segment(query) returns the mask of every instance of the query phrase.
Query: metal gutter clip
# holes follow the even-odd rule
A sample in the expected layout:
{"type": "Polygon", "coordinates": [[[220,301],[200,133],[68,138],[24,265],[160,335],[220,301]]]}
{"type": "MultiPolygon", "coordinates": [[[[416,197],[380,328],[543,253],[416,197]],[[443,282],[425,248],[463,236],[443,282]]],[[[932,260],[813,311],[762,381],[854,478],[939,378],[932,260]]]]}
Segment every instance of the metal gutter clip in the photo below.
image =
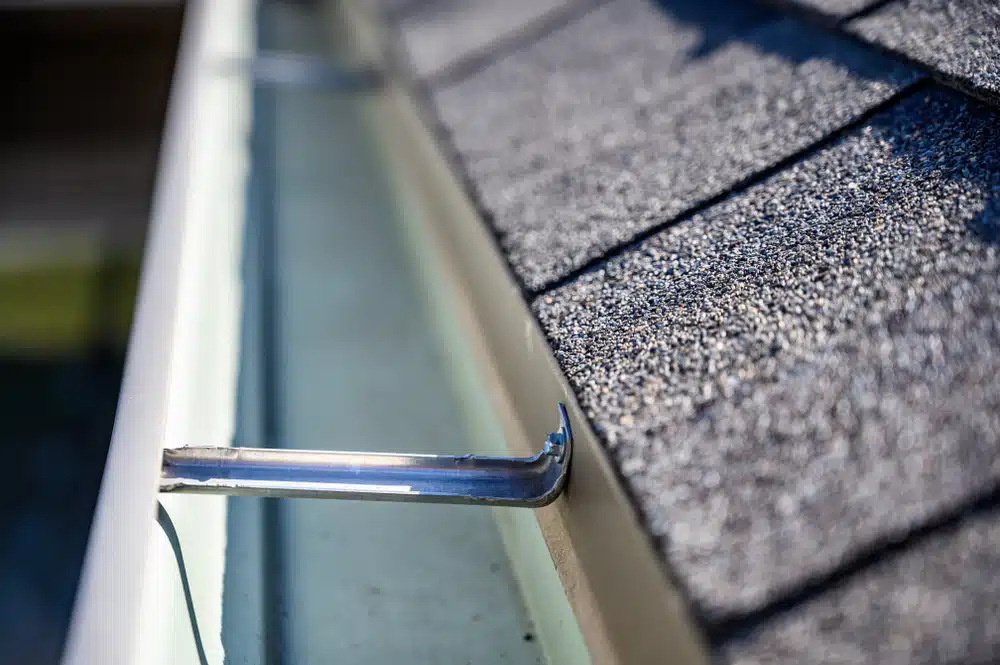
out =
{"type": "Polygon", "coordinates": [[[189,447],[164,450],[160,484],[160,492],[173,492],[274,497],[473,504],[531,507],[545,506],[557,498],[565,486],[572,450],[572,436],[565,405],[559,403],[560,426],[558,432],[549,433],[541,452],[530,458],[493,457],[470,455],[459,456],[277,449],[189,447]]]}

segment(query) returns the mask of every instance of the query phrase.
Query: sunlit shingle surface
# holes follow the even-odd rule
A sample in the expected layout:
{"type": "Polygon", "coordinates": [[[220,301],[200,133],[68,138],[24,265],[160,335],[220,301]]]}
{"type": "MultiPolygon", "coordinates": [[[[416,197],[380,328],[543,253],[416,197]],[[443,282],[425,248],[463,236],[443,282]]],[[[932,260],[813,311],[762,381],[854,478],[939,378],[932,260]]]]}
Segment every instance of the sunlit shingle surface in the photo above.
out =
{"type": "Polygon", "coordinates": [[[914,71],[863,51],[845,41],[765,14],[742,3],[723,3],[718,8],[699,2],[676,2],[663,11],[641,0],[616,0],[458,84],[434,92],[434,100],[479,196],[494,216],[496,227],[515,270],[529,288],[539,289],[589,261],[805,147],[884,100],[919,76],[914,71]]]}
{"type": "Polygon", "coordinates": [[[443,86],[429,81],[429,108],[438,115],[442,140],[500,240],[502,250],[523,285],[569,380],[720,662],[737,663],[982,663],[999,651],[996,506],[1000,494],[1000,132],[996,2],[809,0],[765,3],[615,0],[443,86]],[[827,21],[807,20],[792,4],[827,15],[827,21]]]}
{"type": "Polygon", "coordinates": [[[832,147],[774,176],[769,181],[653,238],[571,284],[534,302],[559,360],[625,476],[652,531],[694,595],[710,616],[748,611],[841,562],[852,553],[1000,480],[1000,317],[1000,141],[993,112],[943,93],[917,94],[832,147]]]}

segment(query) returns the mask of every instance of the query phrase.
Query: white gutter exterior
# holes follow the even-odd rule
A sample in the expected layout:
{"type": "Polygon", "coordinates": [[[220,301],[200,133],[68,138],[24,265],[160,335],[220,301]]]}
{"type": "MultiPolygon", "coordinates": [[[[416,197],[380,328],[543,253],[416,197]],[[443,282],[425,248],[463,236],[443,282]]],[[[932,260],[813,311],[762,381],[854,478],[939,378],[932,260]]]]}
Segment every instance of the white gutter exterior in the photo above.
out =
{"type": "MultiPolygon", "coordinates": [[[[156,521],[158,479],[163,448],[187,445],[229,446],[233,433],[240,297],[239,270],[250,130],[250,81],[229,64],[232,58],[252,55],[254,42],[254,4],[249,0],[189,0],[171,95],[136,310],[112,439],[64,654],[64,665],[118,665],[198,662],[174,554],[156,521]]],[[[226,528],[225,499],[170,497],[162,499],[183,542],[185,533],[200,546],[184,553],[208,662],[221,664],[221,587],[226,528]]]]}

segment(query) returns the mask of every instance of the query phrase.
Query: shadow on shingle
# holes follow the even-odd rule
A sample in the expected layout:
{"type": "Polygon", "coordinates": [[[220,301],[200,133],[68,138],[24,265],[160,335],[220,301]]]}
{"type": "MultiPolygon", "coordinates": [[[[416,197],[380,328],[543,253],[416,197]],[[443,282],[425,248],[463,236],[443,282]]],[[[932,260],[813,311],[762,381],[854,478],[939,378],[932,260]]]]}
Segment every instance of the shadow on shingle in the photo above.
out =
{"type": "Polygon", "coordinates": [[[688,52],[691,60],[709,57],[718,50],[737,43],[748,44],[763,54],[771,54],[798,65],[819,58],[830,60],[859,76],[874,80],[885,80],[886,67],[872,67],[873,63],[884,63],[883,57],[848,44],[847,40],[832,38],[820,29],[803,23],[798,25],[802,39],[774,38],[773,32],[761,29],[766,23],[792,20],[780,12],[751,2],[740,2],[733,0],[654,0],[653,2],[670,20],[696,28],[700,33],[700,41],[688,52]]]}
{"type": "Polygon", "coordinates": [[[732,42],[738,35],[741,40],[744,35],[766,21],[778,18],[777,13],[748,2],[733,2],[726,0],[702,2],[687,0],[653,0],[654,4],[675,21],[697,27],[701,33],[701,40],[688,54],[693,58],[705,57],[732,42]]]}
{"type": "Polygon", "coordinates": [[[995,244],[1000,243],[1000,198],[995,196],[988,200],[983,211],[968,223],[969,230],[981,240],[986,243],[995,244]]]}
{"type": "Polygon", "coordinates": [[[665,0],[656,5],[636,0],[618,0],[450,88],[434,91],[435,103],[485,215],[492,218],[496,234],[524,288],[537,294],[570,280],[641,239],[767,177],[773,170],[803,157],[882,106],[922,76],[916,72],[833,35],[737,2],[665,0]]]}

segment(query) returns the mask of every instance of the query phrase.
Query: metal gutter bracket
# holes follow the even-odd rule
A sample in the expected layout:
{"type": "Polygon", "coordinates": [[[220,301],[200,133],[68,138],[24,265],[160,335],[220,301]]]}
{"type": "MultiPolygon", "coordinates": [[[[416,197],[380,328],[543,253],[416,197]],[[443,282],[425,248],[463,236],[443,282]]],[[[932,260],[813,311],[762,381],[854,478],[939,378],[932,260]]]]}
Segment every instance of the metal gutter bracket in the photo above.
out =
{"type": "Polygon", "coordinates": [[[565,405],[559,403],[560,425],[558,431],[549,434],[540,453],[530,458],[493,457],[472,455],[462,456],[250,448],[189,447],[164,450],[160,484],[160,492],[169,492],[271,497],[500,505],[523,507],[539,507],[549,504],[559,496],[566,483],[572,450],[572,434],[565,405]]]}

